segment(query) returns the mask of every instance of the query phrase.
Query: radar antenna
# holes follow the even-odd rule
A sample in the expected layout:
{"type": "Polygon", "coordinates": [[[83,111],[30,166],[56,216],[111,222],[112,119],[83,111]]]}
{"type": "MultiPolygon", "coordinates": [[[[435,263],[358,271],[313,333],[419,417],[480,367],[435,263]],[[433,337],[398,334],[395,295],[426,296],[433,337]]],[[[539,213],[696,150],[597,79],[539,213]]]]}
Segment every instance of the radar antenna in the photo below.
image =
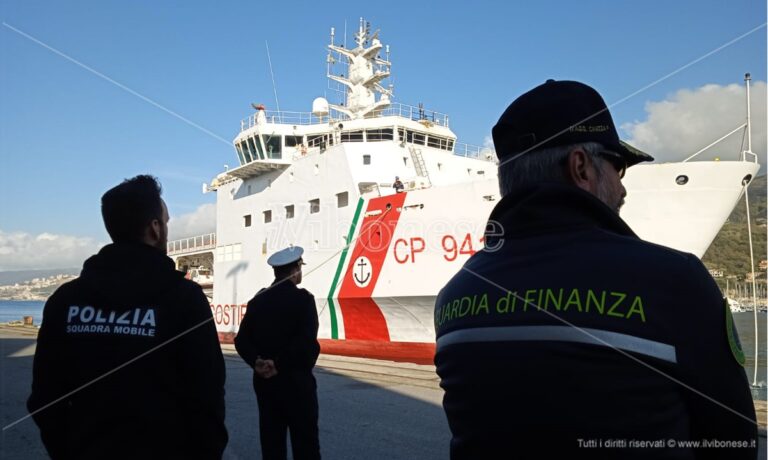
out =
{"type": "Polygon", "coordinates": [[[380,83],[390,77],[391,71],[390,53],[389,46],[385,47],[386,59],[382,59],[379,55],[383,46],[379,38],[379,29],[371,34],[371,24],[360,17],[359,27],[354,37],[357,46],[353,49],[335,45],[335,29],[331,28],[331,42],[328,47],[329,52],[327,57],[328,71],[327,75],[330,80],[338,84],[338,88],[330,88],[344,93],[346,97],[343,103],[336,105],[330,105],[330,108],[352,119],[356,119],[375,116],[384,108],[390,105],[390,99],[394,97],[393,86],[390,82],[388,89],[380,83]],[[335,75],[332,68],[335,63],[339,63],[346,67],[346,72],[335,75]],[[380,98],[375,98],[378,92],[380,98]]]}

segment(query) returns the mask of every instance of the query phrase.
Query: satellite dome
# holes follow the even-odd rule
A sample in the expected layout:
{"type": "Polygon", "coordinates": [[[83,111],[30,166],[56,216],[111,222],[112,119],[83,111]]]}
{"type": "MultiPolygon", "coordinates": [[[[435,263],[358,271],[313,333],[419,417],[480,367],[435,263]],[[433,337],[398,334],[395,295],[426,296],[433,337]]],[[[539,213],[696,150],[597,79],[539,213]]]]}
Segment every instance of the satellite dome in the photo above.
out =
{"type": "Polygon", "coordinates": [[[316,116],[321,117],[329,115],[329,104],[327,100],[323,97],[319,97],[313,100],[312,107],[312,113],[316,116]]]}

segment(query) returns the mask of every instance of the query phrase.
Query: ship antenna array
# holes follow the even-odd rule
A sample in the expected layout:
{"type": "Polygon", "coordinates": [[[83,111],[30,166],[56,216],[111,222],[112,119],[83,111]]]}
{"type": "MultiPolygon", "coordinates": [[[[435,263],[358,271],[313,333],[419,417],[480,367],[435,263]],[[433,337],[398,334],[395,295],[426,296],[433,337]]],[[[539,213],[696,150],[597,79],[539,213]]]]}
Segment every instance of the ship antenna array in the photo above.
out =
{"type": "MultiPolygon", "coordinates": [[[[345,55],[337,53],[335,57],[333,51],[329,49],[327,55],[327,76],[334,74],[334,64],[338,62],[343,65],[349,65],[345,55]]],[[[347,95],[347,87],[338,83],[334,86],[331,85],[331,80],[327,79],[327,89],[334,91],[339,99],[340,106],[345,104],[347,95]]],[[[335,46],[335,27],[331,27],[330,36],[330,43],[331,47],[335,46]]],[[[342,48],[346,49],[346,19],[344,25],[344,33],[343,42],[341,46],[342,48]]]]}

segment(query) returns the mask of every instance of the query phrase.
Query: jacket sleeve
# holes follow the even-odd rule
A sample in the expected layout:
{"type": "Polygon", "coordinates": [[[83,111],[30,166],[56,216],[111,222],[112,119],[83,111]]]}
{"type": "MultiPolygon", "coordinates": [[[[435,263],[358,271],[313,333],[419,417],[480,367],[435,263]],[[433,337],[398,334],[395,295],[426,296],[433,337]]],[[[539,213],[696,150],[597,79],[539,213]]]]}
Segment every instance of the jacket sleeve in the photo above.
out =
{"type": "Polygon", "coordinates": [[[320,347],[317,338],[319,323],[314,297],[306,291],[300,290],[301,294],[298,300],[299,304],[297,309],[299,313],[295,325],[295,330],[292,334],[284,353],[281,354],[276,361],[276,366],[279,370],[281,366],[300,369],[311,369],[315,364],[319,355],[320,347]]]}
{"type": "Polygon", "coordinates": [[[225,365],[217,333],[208,301],[201,289],[191,286],[182,298],[184,302],[181,306],[181,335],[178,342],[178,360],[184,384],[180,390],[184,393],[186,401],[185,410],[187,417],[190,443],[197,443],[195,451],[199,452],[200,458],[221,459],[229,437],[225,425],[225,365]]]}
{"type": "Polygon", "coordinates": [[[255,304],[253,299],[247,304],[246,312],[240,324],[238,332],[234,340],[236,350],[245,363],[247,363],[252,369],[259,353],[253,335],[254,308],[251,307],[255,304]]]}
{"type": "Polygon", "coordinates": [[[27,407],[35,422],[39,426],[42,441],[52,459],[63,458],[66,454],[66,400],[54,403],[57,399],[62,397],[67,391],[63,370],[61,366],[64,361],[60,355],[63,351],[60,338],[61,334],[60,328],[65,327],[61,320],[60,309],[65,308],[64,304],[60,301],[59,291],[49,298],[44,307],[42,324],[38,332],[37,342],[33,365],[32,391],[27,403],[27,407]]]}
{"type": "Polygon", "coordinates": [[[737,360],[738,348],[735,327],[731,329],[733,347],[729,344],[728,331],[730,311],[716,284],[700,261],[692,258],[690,263],[695,279],[690,295],[690,308],[685,310],[690,332],[686,336],[686,343],[681,344],[680,364],[685,380],[693,390],[684,391],[690,413],[692,440],[717,440],[743,444],[732,449],[713,447],[699,449],[697,458],[756,458],[757,427],[754,406],[745,370],[737,360]]]}

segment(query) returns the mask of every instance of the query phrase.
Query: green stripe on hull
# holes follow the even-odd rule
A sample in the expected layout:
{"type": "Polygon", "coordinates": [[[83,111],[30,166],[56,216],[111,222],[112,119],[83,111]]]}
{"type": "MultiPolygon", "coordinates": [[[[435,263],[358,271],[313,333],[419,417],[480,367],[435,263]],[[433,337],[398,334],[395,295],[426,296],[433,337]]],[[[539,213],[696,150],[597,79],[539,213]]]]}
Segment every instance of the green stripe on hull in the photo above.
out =
{"type": "Polygon", "coordinates": [[[364,201],[364,200],[361,196],[358,201],[356,209],[349,231],[347,238],[347,243],[342,251],[335,275],[333,279],[332,285],[328,294],[328,302],[331,325],[331,339],[338,339],[338,323],[333,296],[336,290],[346,257],[349,248],[358,222],[364,201]]]}

